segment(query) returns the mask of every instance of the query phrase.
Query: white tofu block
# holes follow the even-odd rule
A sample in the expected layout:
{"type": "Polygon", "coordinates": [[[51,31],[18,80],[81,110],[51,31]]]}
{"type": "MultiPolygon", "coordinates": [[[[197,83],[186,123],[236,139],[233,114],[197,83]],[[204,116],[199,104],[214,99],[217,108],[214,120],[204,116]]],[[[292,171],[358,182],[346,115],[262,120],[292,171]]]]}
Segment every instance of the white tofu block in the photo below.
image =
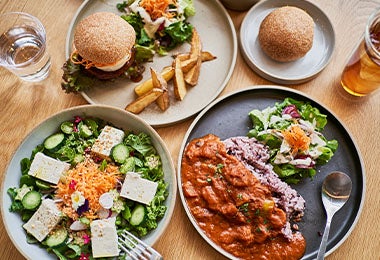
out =
{"type": "Polygon", "coordinates": [[[30,167],[28,174],[42,180],[50,183],[57,184],[64,173],[70,168],[70,164],[62,161],[57,160],[46,155],[40,152],[38,152],[35,156],[30,167]]]}
{"type": "Polygon", "coordinates": [[[24,229],[33,236],[40,242],[45,239],[45,238],[61,220],[62,215],[60,211],[53,200],[49,199],[44,199],[38,209],[29,220],[28,222],[23,225],[24,229]]]}
{"type": "Polygon", "coordinates": [[[111,150],[114,146],[122,142],[124,137],[124,131],[121,130],[110,126],[105,126],[93,145],[91,149],[92,152],[96,155],[103,158],[107,158],[110,156],[111,150]]]}
{"type": "Polygon", "coordinates": [[[115,222],[116,218],[112,216],[111,218],[92,221],[90,225],[91,230],[91,234],[92,252],[94,258],[118,256],[119,254],[118,244],[118,240],[115,222]]]}
{"type": "Polygon", "coordinates": [[[158,183],[142,178],[139,173],[132,172],[128,172],[126,175],[121,189],[120,196],[129,199],[148,205],[154,197],[157,189],[158,183]]]}

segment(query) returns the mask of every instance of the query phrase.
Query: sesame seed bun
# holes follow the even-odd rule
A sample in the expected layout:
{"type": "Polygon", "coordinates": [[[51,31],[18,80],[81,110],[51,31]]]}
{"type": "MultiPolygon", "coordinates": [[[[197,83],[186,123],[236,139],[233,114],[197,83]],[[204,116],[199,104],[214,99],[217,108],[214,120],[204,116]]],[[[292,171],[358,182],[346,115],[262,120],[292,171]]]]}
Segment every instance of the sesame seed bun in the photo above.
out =
{"type": "Polygon", "coordinates": [[[259,33],[259,42],[262,49],[268,56],[277,61],[284,62],[294,61],[306,55],[306,54],[311,48],[313,44],[314,30],[314,22],[311,16],[301,9],[296,7],[288,6],[281,7],[273,11],[265,17],[260,26],[259,33]]]}
{"type": "Polygon", "coordinates": [[[134,46],[136,37],[133,27],[119,16],[109,12],[99,12],[91,15],[82,20],[76,27],[74,35],[74,45],[80,56],[92,62],[104,64],[112,64],[120,60],[130,53],[133,46],[134,46]]]}

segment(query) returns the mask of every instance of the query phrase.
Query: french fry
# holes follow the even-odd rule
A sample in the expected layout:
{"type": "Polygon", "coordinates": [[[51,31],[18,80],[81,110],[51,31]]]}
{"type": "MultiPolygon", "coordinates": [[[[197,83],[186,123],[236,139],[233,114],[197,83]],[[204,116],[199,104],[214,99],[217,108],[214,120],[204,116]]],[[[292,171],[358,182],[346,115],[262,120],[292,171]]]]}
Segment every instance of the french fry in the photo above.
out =
{"type": "MultiPolygon", "coordinates": [[[[140,84],[136,86],[134,90],[137,95],[140,96],[141,96],[153,89],[152,77],[151,79],[150,77],[149,79],[140,84]]],[[[167,81],[171,80],[174,75],[174,70],[171,65],[163,69],[161,73],[162,77],[167,81]]]]}
{"type": "Polygon", "coordinates": [[[183,72],[181,68],[181,62],[179,58],[176,58],[174,61],[173,65],[174,69],[174,75],[173,79],[174,93],[175,97],[180,100],[183,100],[187,92],[186,85],[184,78],[183,72]]]}
{"type": "Polygon", "coordinates": [[[186,73],[185,74],[185,82],[190,85],[193,86],[197,85],[200,73],[201,64],[202,62],[201,58],[202,46],[200,38],[198,33],[194,28],[191,43],[190,54],[190,58],[192,58],[196,57],[197,60],[195,65],[186,73]]]}
{"type": "Polygon", "coordinates": [[[162,111],[164,111],[168,108],[170,103],[169,99],[169,95],[166,81],[161,74],[157,73],[153,68],[150,68],[153,86],[154,88],[158,88],[163,90],[163,92],[156,100],[156,102],[159,107],[162,111]]]}
{"type": "Polygon", "coordinates": [[[139,114],[141,112],[149,105],[155,101],[159,96],[163,94],[163,90],[158,88],[153,88],[148,92],[139,97],[132,102],[126,106],[125,110],[126,110],[135,114],[139,114]]]}

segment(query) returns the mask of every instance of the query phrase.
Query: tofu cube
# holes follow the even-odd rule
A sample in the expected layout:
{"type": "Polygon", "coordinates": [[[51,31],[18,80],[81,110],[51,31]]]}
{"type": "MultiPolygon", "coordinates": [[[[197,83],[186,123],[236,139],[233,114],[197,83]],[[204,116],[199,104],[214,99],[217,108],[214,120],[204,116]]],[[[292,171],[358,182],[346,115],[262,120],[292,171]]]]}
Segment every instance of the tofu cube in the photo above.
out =
{"type": "Polygon", "coordinates": [[[28,174],[42,180],[53,184],[57,184],[64,173],[70,168],[70,164],[62,161],[57,160],[46,155],[40,152],[38,152],[35,156],[30,167],[28,174]]]}
{"type": "Polygon", "coordinates": [[[110,126],[105,126],[93,145],[91,149],[92,153],[95,155],[105,159],[109,159],[110,154],[113,147],[118,144],[122,142],[124,137],[124,131],[121,130],[110,126]]]}
{"type": "Polygon", "coordinates": [[[44,240],[45,238],[61,220],[62,215],[60,211],[53,200],[49,199],[44,199],[38,209],[28,221],[28,222],[23,225],[24,229],[33,236],[40,242],[44,240]]]}
{"type": "Polygon", "coordinates": [[[121,189],[120,196],[129,199],[148,205],[154,197],[157,189],[158,183],[142,178],[139,173],[132,172],[128,172],[126,175],[121,189]]]}
{"type": "Polygon", "coordinates": [[[92,221],[90,225],[91,230],[91,234],[92,252],[94,258],[118,256],[119,254],[118,244],[118,240],[115,222],[117,218],[113,217],[112,218],[97,220],[92,221]]]}

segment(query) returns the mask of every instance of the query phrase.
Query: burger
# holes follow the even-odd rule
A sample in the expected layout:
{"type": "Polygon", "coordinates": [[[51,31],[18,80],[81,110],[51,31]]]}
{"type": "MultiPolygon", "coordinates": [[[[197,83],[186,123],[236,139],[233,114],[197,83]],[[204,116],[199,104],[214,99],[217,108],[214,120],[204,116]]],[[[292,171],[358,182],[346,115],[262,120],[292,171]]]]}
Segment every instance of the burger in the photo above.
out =
{"type": "Polygon", "coordinates": [[[134,28],[127,22],[118,15],[108,12],[97,12],[80,21],[76,27],[74,32],[73,51],[63,67],[64,74],[62,78],[62,88],[68,92],[74,92],[81,91],[92,85],[95,79],[100,80],[108,80],[116,78],[126,74],[128,70],[133,71],[135,77],[138,66],[135,62],[135,48],[136,34],[134,28]]]}

